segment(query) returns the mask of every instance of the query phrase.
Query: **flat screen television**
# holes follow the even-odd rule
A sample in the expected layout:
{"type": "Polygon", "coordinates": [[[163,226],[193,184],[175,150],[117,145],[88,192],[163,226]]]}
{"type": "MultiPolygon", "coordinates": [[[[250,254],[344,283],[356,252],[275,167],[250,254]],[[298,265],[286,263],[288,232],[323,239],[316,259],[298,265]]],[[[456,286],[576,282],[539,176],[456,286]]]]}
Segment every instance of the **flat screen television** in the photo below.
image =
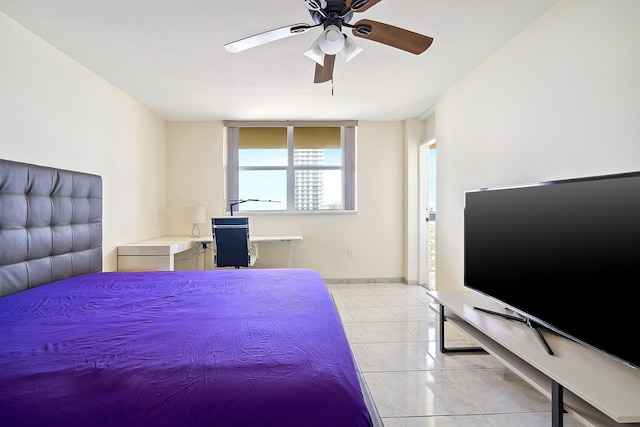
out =
{"type": "Polygon", "coordinates": [[[640,172],[625,173],[543,182],[518,186],[479,189],[465,192],[464,221],[464,285],[488,297],[518,316],[542,327],[606,354],[634,368],[640,368],[640,346],[638,340],[640,312],[640,298],[636,297],[640,287],[640,172]]]}

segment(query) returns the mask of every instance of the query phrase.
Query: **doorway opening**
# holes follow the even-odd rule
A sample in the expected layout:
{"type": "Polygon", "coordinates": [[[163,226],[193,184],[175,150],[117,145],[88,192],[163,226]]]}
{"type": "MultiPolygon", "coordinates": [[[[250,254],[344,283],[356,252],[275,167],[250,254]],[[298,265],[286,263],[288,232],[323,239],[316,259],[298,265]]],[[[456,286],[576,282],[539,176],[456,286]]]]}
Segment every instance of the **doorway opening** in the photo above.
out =
{"type": "Polygon", "coordinates": [[[428,289],[435,290],[436,272],[436,171],[437,155],[435,138],[420,144],[419,164],[420,194],[419,206],[420,210],[420,217],[425,219],[421,222],[420,231],[420,241],[419,282],[425,285],[428,289]]]}

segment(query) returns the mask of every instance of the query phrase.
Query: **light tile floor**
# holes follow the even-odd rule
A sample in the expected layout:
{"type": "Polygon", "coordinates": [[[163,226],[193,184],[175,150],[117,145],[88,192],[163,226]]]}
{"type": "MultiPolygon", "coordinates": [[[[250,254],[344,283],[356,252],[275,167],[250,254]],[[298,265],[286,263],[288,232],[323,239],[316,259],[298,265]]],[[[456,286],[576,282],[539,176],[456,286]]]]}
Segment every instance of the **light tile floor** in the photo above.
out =
{"type": "MultiPolygon", "coordinates": [[[[328,284],[342,318],[346,332],[385,427],[547,427],[551,425],[551,401],[488,354],[442,354],[439,349],[438,336],[439,321],[437,313],[428,306],[433,303],[422,286],[397,283],[328,284]]],[[[472,340],[453,325],[445,323],[446,346],[476,346],[472,340]]],[[[566,413],[563,422],[565,427],[583,427],[580,423],[566,413]]]]}

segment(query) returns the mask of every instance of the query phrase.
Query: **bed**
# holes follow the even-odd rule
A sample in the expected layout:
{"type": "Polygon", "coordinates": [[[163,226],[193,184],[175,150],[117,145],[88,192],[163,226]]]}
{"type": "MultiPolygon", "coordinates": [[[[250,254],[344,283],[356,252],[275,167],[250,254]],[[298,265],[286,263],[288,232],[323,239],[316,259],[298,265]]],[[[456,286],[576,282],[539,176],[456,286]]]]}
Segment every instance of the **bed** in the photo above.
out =
{"type": "Polygon", "coordinates": [[[382,425],[348,341],[332,297],[319,273],[308,269],[258,269],[167,272],[101,272],[102,183],[100,176],[0,160],[0,310],[0,424],[14,426],[341,426],[358,427],[382,425]]]}

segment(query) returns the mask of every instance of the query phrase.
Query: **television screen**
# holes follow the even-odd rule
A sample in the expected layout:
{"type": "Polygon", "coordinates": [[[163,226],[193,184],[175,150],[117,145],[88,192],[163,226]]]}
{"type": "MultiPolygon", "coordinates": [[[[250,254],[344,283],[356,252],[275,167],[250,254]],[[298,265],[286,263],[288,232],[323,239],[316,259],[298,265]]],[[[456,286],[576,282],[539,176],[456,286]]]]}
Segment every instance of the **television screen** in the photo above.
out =
{"type": "Polygon", "coordinates": [[[503,306],[553,331],[613,357],[635,368],[640,367],[640,346],[637,339],[640,300],[635,297],[640,283],[640,172],[545,182],[521,186],[477,190],[465,192],[464,223],[464,285],[496,301],[503,306]]]}

